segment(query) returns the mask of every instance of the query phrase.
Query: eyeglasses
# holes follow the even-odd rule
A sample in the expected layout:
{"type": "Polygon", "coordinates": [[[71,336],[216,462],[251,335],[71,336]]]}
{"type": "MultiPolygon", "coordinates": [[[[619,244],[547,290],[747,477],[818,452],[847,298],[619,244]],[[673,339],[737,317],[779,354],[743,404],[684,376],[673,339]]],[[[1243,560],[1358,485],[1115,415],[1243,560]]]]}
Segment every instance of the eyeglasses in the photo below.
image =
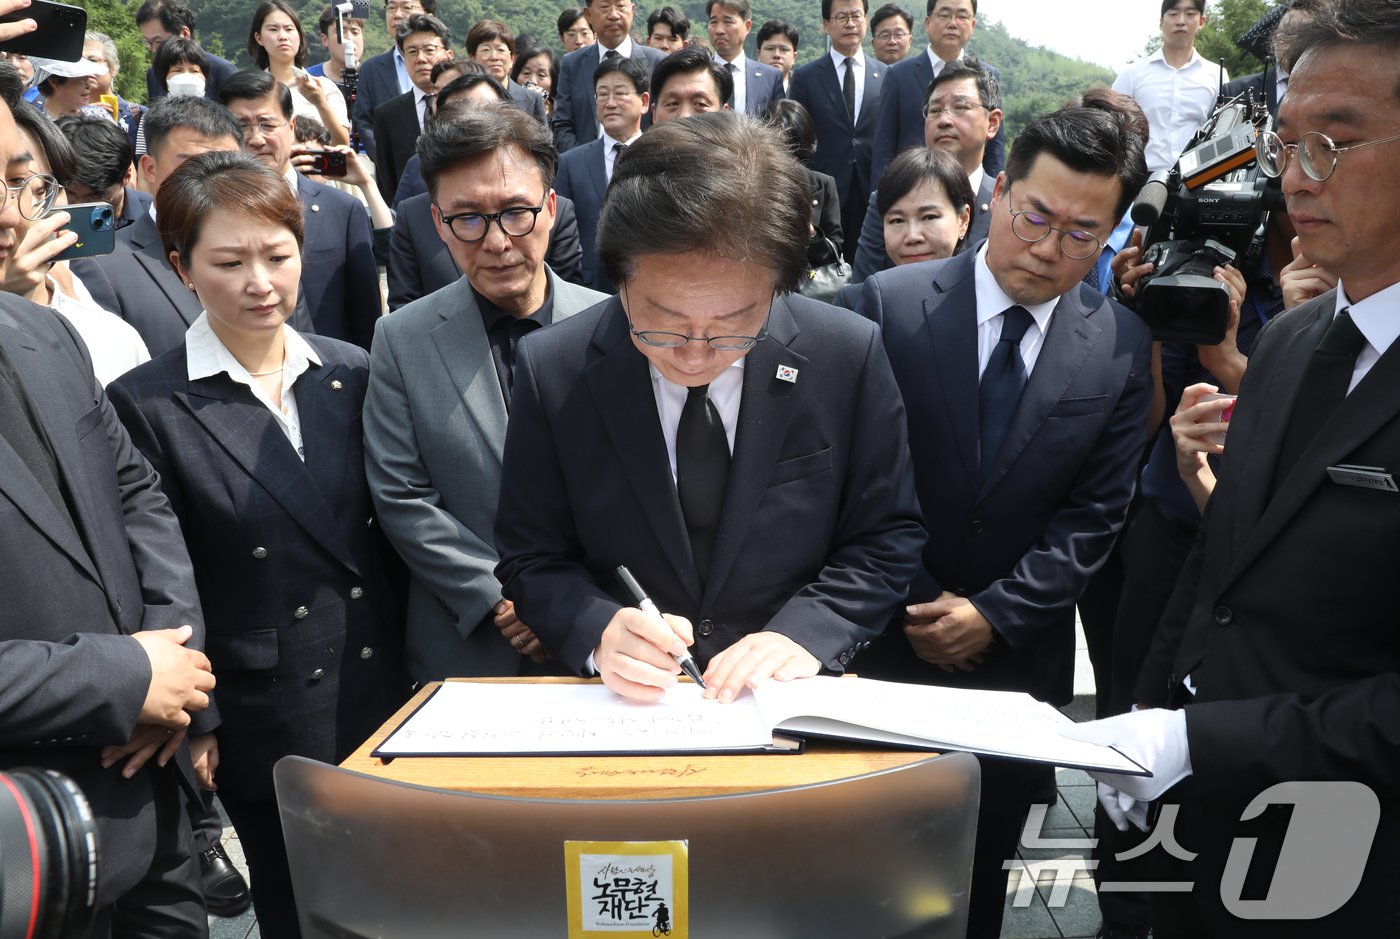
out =
{"type": "Polygon", "coordinates": [[[424,11],[423,8],[418,2],[391,2],[386,4],[385,10],[390,13],[397,13],[410,14],[424,11]]]}
{"type": "Polygon", "coordinates": [[[844,12],[835,14],[828,20],[840,26],[863,23],[865,19],[865,15],[860,10],[848,13],[844,12]]]}
{"type": "Polygon", "coordinates": [[[873,35],[874,39],[879,42],[902,41],[910,37],[911,33],[905,30],[901,29],[899,30],[883,30],[873,35]]]}
{"type": "Polygon", "coordinates": [[[428,58],[434,56],[443,51],[444,46],[431,43],[423,46],[411,46],[403,47],[401,51],[404,58],[407,59],[428,58]]]}
{"type": "Polygon", "coordinates": [[[639,331],[634,328],[630,315],[624,306],[630,332],[640,343],[657,348],[680,348],[691,342],[703,342],[716,351],[742,351],[750,349],[766,338],[772,305],[771,301],[762,326],[756,335],[742,336],[692,337],[688,335],[669,331],[645,330],[639,331]]]}
{"type": "Polygon", "coordinates": [[[1310,178],[1320,183],[1333,176],[1340,154],[1369,146],[1400,140],[1398,135],[1343,146],[1339,146],[1327,135],[1317,132],[1309,132],[1302,135],[1297,144],[1285,144],[1277,134],[1265,131],[1256,138],[1256,154],[1260,171],[1272,178],[1280,177],[1285,171],[1289,156],[1296,153],[1303,172],[1310,178]]]}
{"type": "Polygon", "coordinates": [[[461,213],[450,216],[444,214],[438,209],[443,224],[447,225],[457,239],[468,244],[480,242],[487,236],[491,222],[495,222],[507,237],[522,237],[531,234],[537,223],[538,215],[543,209],[548,193],[547,191],[537,207],[514,207],[495,213],[461,213]]]}
{"type": "Polygon", "coordinates": [[[635,92],[628,90],[610,90],[604,89],[596,92],[595,96],[597,101],[605,103],[612,101],[624,102],[635,96],[635,92]]]}
{"type": "Polygon", "coordinates": [[[936,11],[933,15],[934,18],[945,23],[955,20],[960,24],[966,24],[972,22],[974,16],[966,11],[953,11],[946,9],[936,11]]]}
{"type": "Polygon", "coordinates": [[[168,35],[152,38],[143,38],[143,42],[149,52],[153,53],[157,51],[164,42],[171,37],[168,35]]]}
{"type": "Polygon", "coordinates": [[[255,132],[264,137],[270,136],[288,124],[284,122],[278,122],[270,120],[263,120],[258,122],[244,121],[239,122],[245,136],[255,132]]]}
{"type": "Polygon", "coordinates": [[[12,197],[16,199],[20,214],[28,220],[36,221],[44,217],[50,209],[62,189],[55,178],[46,174],[36,174],[28,177],[16,186],[4,186],[5,194],[0,196],[0,212],[2,212],[7,199],[12,197]]]}
{"type": "Polygon", "coordinates": [[[600,16],[606,17],[612,14],[625,15],[631,13],[634,8],[634,4],[630,2],[617,4],[598,4],[590,8],[600,16]]]}
{"type": "Polygon", "coordinates": [[[1045,218],[1033,212],[1018,212],[1011,209],[1008,197],[1007,206],[1012,219],[1011,229],[1014,235],[1025,243],[1038,243],[1054,232],[1060,233],[1059,245],[1061,253],[1067,258],[1075,260],[1084,260],[1098,255],[1102,249],[1102,242],[1094,235],[1086,231],[1069,231],[1051,226],[1045,218]]]}
{"type": "Polygon", "coordinates": [[[984,108],[982,104],[964,99],[955,99],[946,106],[937,105],[932,103],[926,104],[922,111],[925,119],[936,119],[946,113],[955,118],[962,118],[977,109],[984,108]]]}

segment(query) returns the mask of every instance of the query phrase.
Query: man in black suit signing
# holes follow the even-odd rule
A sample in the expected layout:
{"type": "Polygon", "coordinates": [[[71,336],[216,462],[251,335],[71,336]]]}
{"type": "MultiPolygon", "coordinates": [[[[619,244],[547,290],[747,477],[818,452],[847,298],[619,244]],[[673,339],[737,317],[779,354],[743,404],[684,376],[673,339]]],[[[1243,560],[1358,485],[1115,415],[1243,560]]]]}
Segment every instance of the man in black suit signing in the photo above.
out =
{"type": "Polygon", "coordinates": [[[691,648],[713,696],[725,702],[759,681],[842,671],[880,631],[902,601],[924,539],[910,471],[902,407],[877,330],[859,318],[794,293],[804,266],[809,216],[805,177],[774,130],[722,112],[656,125],[618,159],[599,229],[599,257],[620,295],[525,339],[519,348],[496,523],[497,573],[505,594],[555,659],[629,697],[656,698],[677,681],[672,653],[691,648]],[[613,573],[624,563],[669,618],[664,622],[640,612],[613,573]]]}
{"type": "Polygon", "coordinates": [[[1340,0],[1278,38],[1293,66],[1276,131],[1260,140],[1261,167],[1281,176],[1283,193],[1304,255],[1339,276],[1336,288],[1271,320],[1254,347],[1226,437],[1226,459],[1197,540],[1158,628],[1135,692],[1140,709],[1082,727],[1082,735],[1118,746],[1153,772],[1152,778],[1101,777],[1100,800],[1123,829],[1129,820],[1145,828],[1145,801],[1162,796],[1159,828],[1172,813],[1177,852],[1156,851],[1160,880],[1195,884],[1190,892],[1154,896],[1155,936],[1380,936],[1400,933],[1395,887],[1400,865],[1394,846],[1400,834],[1400,658],[1394,599],[1395,535],[1400,529],[1400,502],[1393,477],[1400,465],[1400,244],[1392,230],[1400,207],[1400,181],[1395,172],[1400,122],[1400,6],[1381,0],[1340,0]],[[1293,811],[1259,810],[1259,802],[1291,803],[1272,787],[1300,781],[1293,811]],[[1328,836],[1350,828],[1352,836],[1341,845],[1328,836]]]}
{"type": "MultiPolygon", "coordinates": [[[[1142,140],[1103,111],[1076,108],[1039,117],[1023,130],[993,194],[989,237],[982,247],[944,260],[906,264],[867,279],[858,310],[879,324],[907,409],[918,496],[931,535],[902,618],[859,664],[863,675],[955,687],[1027,692],[1054,705],[1068,705],[1073,695],[1075,602],[1106,558],[1124,520],[1143,447],[1152,392],[1149,330],[1138,317],[1081,282],[1146,176],[1142,140]]],[[[994,939],[1000,933],[1007,874],[1030,803],[1054,782],[1044,767],[984,758],[968,937],[994,939]]]]}
{"type": "MultiPolygon", "coordinates": [[[[207,936],[205,912],[189,830],[181,806],[174,758],[187,730],[210,731],[218,718],[206,711],[214,680],[201,648],[203,631],[199,601],[181,533],[154,471],[133,447],[99,385],[83,343],[60,316],[5,293],[0,296],[0,595],[0,769],[29,766],[55,769],[72,777],[90,802],[97,828],[96,919],[93,936],[207,936]]],[[[0,160],[10,176],[26,171],[30,160],[10,113],[21,87],[12,68],[0,68],[0,160]]],[[[0,203],[0,245],[13,245],[21,206],[13,190],[0,203]]]]}

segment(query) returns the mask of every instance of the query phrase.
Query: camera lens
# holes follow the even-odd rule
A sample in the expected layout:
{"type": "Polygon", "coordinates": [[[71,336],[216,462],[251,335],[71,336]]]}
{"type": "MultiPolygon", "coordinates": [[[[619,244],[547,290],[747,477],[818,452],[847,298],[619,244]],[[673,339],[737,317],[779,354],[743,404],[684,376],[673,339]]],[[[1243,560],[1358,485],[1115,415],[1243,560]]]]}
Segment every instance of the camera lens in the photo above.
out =
{"type": "Polygon", "coordinates": [[[78,787],[67,777],[50,770],[23,768],[0,774],[0,939],[77,939],[86,935],[91,925],[95,905],[97,852],[95,827],[89,805],[78,787]]]}

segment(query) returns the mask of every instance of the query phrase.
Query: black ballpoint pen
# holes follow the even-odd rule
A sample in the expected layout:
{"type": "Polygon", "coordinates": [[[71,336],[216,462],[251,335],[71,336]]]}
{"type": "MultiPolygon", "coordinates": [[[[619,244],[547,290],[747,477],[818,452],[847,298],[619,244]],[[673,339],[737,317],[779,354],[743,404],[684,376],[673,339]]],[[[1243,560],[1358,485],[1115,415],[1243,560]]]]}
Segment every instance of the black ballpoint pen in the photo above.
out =
{"type": "MultiPolygon", "coordinates": [[[[625,565],[619,565],[616,570],[617,575],[631,594],[641,610],[654,616],[669,629],[658,608],[645,592],[625,565]]],[[[693,657],[688,651],[680,655],[670,653],[679,665],[684,673],[703,689],[707,687],[693,657]]]]}

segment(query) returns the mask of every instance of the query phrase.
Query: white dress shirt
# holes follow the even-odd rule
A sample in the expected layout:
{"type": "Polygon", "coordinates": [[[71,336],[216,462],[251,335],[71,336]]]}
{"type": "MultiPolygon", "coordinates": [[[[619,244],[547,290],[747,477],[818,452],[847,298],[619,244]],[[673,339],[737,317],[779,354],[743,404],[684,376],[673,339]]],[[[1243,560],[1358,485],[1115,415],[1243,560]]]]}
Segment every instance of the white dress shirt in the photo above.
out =
{"type": "MultiPolygon", "coordinates": [[[[341,126],[348,129],[351,125],[344,96],[334,81],[323,75],[311,75],[311,80],[319,85],[330,110],[341,126]]],[[[292,97],[294,117],[305,117],[324,123],[319,110],[300,91],[295,81],[287,85],[292,97]]]]}
{"type": "Polygon", "coordinates": [[[101,384],[105,385],[136,366],[150,360],[149,352],[139,333],[122,318],[98,306],[78,277],[70,274],[76,296],[70,296],[63,292],[52,276],[47,277],[50,299],[49,306],[67,319],[88,347],[95,375],[101,384]]]}
{"type": "MultiPolygon", "coordinates": [[[[633,42],[629,34],[614,50],[610,50],[604,47],[601,42],[596,42],[590,48],[597,50],[598,65],[602,64],[609,51],[615,51],[623,58],[631,58],[633,49],[633,42]]],[[[601,122],[596,121],[596,98],[595,101],[595,121],[597,128],[597,136],[602,138],[605,134],[601,122]]],[[[591,89],[594,85],[591,69],[586,76],[591,89]]]]}
{"type": "Polygon", "coordinates": [[[641,135],[639,131],[626,140],[620,141],[605,133],[603,137],[604,141],[604,157],[605,183],[610,183],[618,153],[616,149],[617,145],[629,146],[637,141],[641,135]]]}
{"type": "Polygon", "coordinates": [[[978,252],[974,270],[974,276],[977,311],[978,367],[979,381],[1001,336],[1005,310],[1014,305],[1020,305],[1029,312],[1034,322],[1022,337],[1020,349],[1028,378],[1032,372],[1042,346],[1058,298],[1033,306],[1015,303],[998,285],[986,262],[987,245],[984,243],[978,252]]]}
{"type": "Polygon", "coordinates": [[[1212,112],[1221,86],[1230,80],[1228,73],[1219,65],[1209,62],[1193,49],[1191,59],[1179,69],[1168,64],[1161,49],[1146,59],[1128,66],[1113,83],[1113,90],[1130,95],[1143,110],[1149,122],[1150,138],[1145,153],[1149,172],[1170,169],[1191,139],[1212,112]]]}
{"type": "MultiPolygon", "coordinates": [[[[855,79],[855,106],[853,118],[853,123],[858,121],[861,111],[865,87],[865,58],[862,50],[858,49],[852,57],[855,79]]],[[[829,53],[836,67],[838,85],[844,92],[845,70],[845,57],[833,48],[829,53]]]]}
{"type": "Polygon", "coordinates": [[[188,378],[193,381],[225,373],[235,382],[245,385],[270,412],[300,458],[305,459],[298,409],[293,391],[294,382],[313,365],[320,366],[321,362],[313,348],[290,327],[284,325],[284,352],[281,401],[273,401],[262,387],[226,347],[209,325],[207,312],[203,312],[187,331],[185,338],[188,378]]]}
{"type": "MultiPolygon", "coordinates": [[[[946,62],[937,55],[930,43],[925,51],[931,62],[933,73],[935,79],[941,72],[946,62]]],[[[960,50],[958,57],[954,61],[961,61],[965,56],[965,50],[960,50]]]]}
{"type": "Polygon", "coordinates": [[[425,128],[426,119],[425,108],[425,99],[428,93],[419,88],[415,85],[413,88],[415,112],[420,130],[420,134],[425,128]]]}
{"type": "Polygon", "coordinates": [[[748,113],[746,88],[747,82],[747,59],[743,52],[731,62],[727,61],[716,54],[715,61],[730,71],[734,82],[734,90],[732,104],[732,109],[735,113],[744,114],[748,113]]]}
{"type": "Polygon", "coordinates": [[[1385,353],[1400,335],[1400,283],[1393,284],[1362,301],[1354,302],[1347,299],[1344,284],[1339,280],[1336,295],[1335,315],[1344,309],[1349,309],[1352,320],[1369,343],[1359,354],[1355,363],[1348,392],[1353,391],[1380,357],[1385,353]]]}
{"type": "MultiPolygon", "coordinates": [[[[676,476],[676,442],[679,422],[689,390],[664,378],[654,365],[648,364],[674,483],[676,476]]],[[[733,363],[711,382],[708,389],[708,396],[719,412],[726,434],[731,455],[733,454],[743,383],[745,356],[733,363]]]]}
{"type": "MultiPolygon", "coordinates": [[[[969,174],[969,180],[975,201],[985,177],[985,170],[980,164],[973,172],[969,174]]],[[[979,207],[975,204],[971,207],[970,220],[975,218],[979,207]]]]}

